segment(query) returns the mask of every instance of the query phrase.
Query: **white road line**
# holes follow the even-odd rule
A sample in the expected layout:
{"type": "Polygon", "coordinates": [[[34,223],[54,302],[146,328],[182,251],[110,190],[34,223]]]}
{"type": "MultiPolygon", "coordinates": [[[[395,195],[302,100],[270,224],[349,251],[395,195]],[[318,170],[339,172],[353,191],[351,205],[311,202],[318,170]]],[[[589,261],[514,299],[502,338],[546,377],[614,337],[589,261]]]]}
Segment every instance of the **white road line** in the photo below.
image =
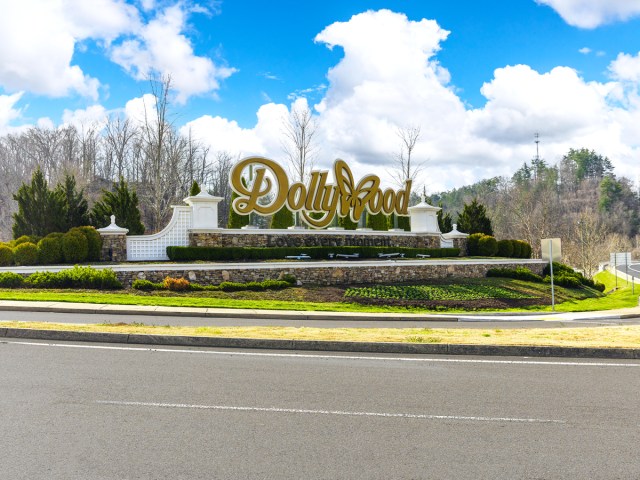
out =
{"type": "Polygon", "coordinates": [[[11,341],[2,340],[0,344],[7,344],[29,346],[107,350],[144,352],[203,354],[208,355],[231,356],[264,357],[287,358],[330,359],[352,360],[413,362],[436,363],[491,364],[522,365],[576,366],[621,367],[640,367],[640,363],[620,363],[564,361],[510,360],[447,358],[399,357],[366,356],[346,355],[303,354],[291,353],[270,353],[208,350],[160,348],[136,347],[126,347],[95,345],[58,344],[54,343],[11,341]]]}
{"type": "Polygon", "coordinates": [[[324,410],[299,409],[268,407],[249,407],[218,405],[179,404],[167,403],[121,401],[97,401],[96,403],[104,405],[129,406],[169,408],[188,409],[217,410],[258,412],[324,415],[353,416],[399,418],[418,419],[493,422],[536,423],[554,423],[563,424],[567,422],[560,420],[526,418],[490,417],[446,415],[436,415],[401,413],[359,412],[324,410]]]}

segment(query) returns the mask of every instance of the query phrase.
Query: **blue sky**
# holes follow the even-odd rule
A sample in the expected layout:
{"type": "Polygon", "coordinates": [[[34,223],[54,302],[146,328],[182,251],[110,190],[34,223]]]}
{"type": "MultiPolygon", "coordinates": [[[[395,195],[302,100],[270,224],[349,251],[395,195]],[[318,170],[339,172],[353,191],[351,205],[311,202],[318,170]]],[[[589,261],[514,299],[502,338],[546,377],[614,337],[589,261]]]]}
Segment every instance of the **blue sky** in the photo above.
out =
{"type": "Polygon", "coordinates": [[[635,180],[640,172],[640,33],[640,0],[510,0],[280,1],[106,0],[0,0],[0,133],[18,131],[31,125],[56,126],[65,123],[99,122],[107,115],[132,114],[149,91],[148,74],[171,74],[175,88],[172,105],[176,126],[191,130],[215,150],[223,149],[239,155],[258,154],[281,158],[280,138],[281,121],[294,102],[309,105],[317,118],[321,145],[316,165],[326,169],[337,156],[348,160],[359,173],[388,170],[398,145],[397,128],[420,126],[421,138],[415,153],[427,166],[420,181],[430,190],[449,188],[496,175],[509,175],[534,154],[533,133],[540,131],[543,155],[552,165],[570,148],[593,148],[611,157],[618,173],[635,180]]]}

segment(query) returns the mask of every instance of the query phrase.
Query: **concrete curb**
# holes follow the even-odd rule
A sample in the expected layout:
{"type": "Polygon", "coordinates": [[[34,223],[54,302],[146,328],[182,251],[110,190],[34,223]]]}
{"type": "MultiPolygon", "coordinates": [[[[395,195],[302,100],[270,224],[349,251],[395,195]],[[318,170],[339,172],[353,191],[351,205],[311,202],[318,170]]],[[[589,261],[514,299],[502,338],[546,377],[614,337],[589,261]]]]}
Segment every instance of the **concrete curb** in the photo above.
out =
{"type": "Polygon", "coordinates": [[[581,348],[546,346],[511,346],[489,345],[390,343],[321,341],[231,338],[185,336],[174,336],[108,333],[104,332],[85,332],[0,328],[0,337],[5,338],[33,339],[55,341],[68,341],[176,346],[230,348],[292,350],[316,351],[403,354],[503,356],[583,358],[640,359],[640,349],[606,348],[581,348]]]}

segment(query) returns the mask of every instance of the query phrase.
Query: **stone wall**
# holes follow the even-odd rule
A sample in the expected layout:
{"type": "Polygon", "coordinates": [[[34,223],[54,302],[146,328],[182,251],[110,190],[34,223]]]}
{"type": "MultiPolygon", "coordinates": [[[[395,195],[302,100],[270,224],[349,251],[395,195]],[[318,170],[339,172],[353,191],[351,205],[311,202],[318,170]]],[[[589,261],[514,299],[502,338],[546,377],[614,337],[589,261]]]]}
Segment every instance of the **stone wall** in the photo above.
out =
{"type": "Polygon", "coordinates": [[[101,261],[107,261],[122,262],[127,260],[127,253],[126,234],[121,235],[102,235],[101,261]]]}
{"type": "Polygon", "coordinates": [[[192,282],[203,284],[218,284],[224,281],[241,282],[258,281],[281,278],[285,274],[292,274],[304,284],[321,285],[345,285],[365,283],[387,283],[412,282],[432,279],[457,277],[472,278],[484,277],[489,268],[513,268],[524,266],[541,275],[546,262],[533,260],[496,262],[487,263],[456,261],[447,262],[426,260],[422,263],[411,261],[390,262],[381,260],[372,267],[371,262],[359,265],[359,261],[347,262],[322,262],[321,266],[318,262],[281,265],[274,263],[240,265],[236,264],[215,264],[208,268],[203,266],[187,265],[182,268],[174,266],[170,269],[158,270],[140,269],[136,271],[133,265],[129,271],[116,271],[117,276],[127,287],[136,279],[145,279],[155,282],[161,282],[166,276],[186,278],[192,282]]]}
{"type": "Polygon", "coordinates": [[[285,247],[326,246],[330,247],[343,246],[376,246],[422,248],[440,248],[440,234],[427,234],[361,231],[319,231],[273,230],[267,231],[253,230],[214,230],[210,231],[196,230],[191,230],[189,234],[189,245],[207,247],[285,247]]]}

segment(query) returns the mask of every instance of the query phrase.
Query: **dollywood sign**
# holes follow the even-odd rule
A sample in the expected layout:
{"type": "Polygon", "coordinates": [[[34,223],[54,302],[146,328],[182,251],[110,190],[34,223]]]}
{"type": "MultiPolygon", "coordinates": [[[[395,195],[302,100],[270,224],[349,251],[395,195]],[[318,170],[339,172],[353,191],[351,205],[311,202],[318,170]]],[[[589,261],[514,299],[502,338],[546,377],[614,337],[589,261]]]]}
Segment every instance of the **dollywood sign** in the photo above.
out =
{"type": "Polygon", "coordinates": [[[261,157],[249,157],[236,164],[230,174],[230,185],[238,196],[232,203],[232,207],[239,215],[246,215],[254,212],[261,215],[272,215],[284,207],[293,212],[300,212],[305,223],[314,228],[323,228],[330,225],[336,215],[343,217],[349,216],[354,223],[359,221],[365,209],[371,214],[381,213],[407,216],[411,182],[407,179],[404,189],[399,190],[387,189],[383,191],[380,187],[380,178],[375,175],[367,175],[356,184],[349,166],[342,160],[336,160],[333,167],[334,184],[328,182],[329,171],[312,171],[307,185],[301,182],[290,183],[285,171],[276,161],[261,157]],[[243,180],[242,173],[250,166],[254,166],[254,178],[249,186],[243,180]],[[265,205],[260,204],[260,200],[271,194],[273,189],[274,199],[265,205]]]}

